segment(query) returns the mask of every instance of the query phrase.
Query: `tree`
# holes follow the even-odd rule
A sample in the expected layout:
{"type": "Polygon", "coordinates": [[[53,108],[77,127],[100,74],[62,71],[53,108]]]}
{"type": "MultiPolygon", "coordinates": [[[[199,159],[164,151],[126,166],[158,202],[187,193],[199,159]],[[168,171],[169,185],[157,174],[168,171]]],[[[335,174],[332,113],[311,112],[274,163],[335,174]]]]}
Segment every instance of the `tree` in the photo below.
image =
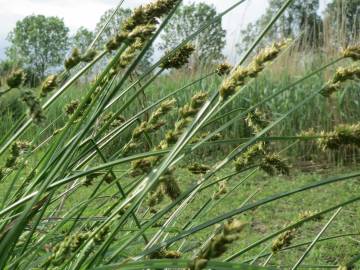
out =
{"type": "MultiPolygon", "coordinates": [[[[102,49],[107,42],[115,35],[118,33],[121,28],[123,20],[131,16],[132,11],[129,9],[118,8],[115,13],[115,9],[110,9],[105,12],[101,17],[99,22],[97,23],[95,31],[98,34],[106,24],[111,16],[114,14],[112,18],[107,25],[96,43],[97,47],[102,49]]],[[[152,60],[151,59],[154,53],[154,49],[151,47],[146,53],[141,61],[137,67],[137,71],[142,72],[150,66],[152,60]]]]}
{"type": "Polygon", "coordinates": [[[8,39],[11,44],[7,51],[7,55],[12,61],[24,63],[23,64],[25,68],[32,70],[33,74],[39,78],[43,78],[48,70],[62,63],[69,45],[69,41],[68,34],[69,30],[65,25],[62,19],[55,17],[46,17],[42,15],[31,15],[16,23],[16,25],[12,32],[9,34],[8,39]]]}
{"type": "MultiPolygon", "coordinates": [[[[164,50],[169,50],[175,47],[183,41],[187,37],[195,31],[197,27],[214,18],[218,14],[214,6],[203,3],[193,4],[187,5],[183,5],[179,7],[170,21],[164,29],[164,32],[161,37],[162,41],[159,47],[164,50]]],[[[222,51],[225,45],[225,40],[226,32],[222,26],[222,21],[220,21],[198,34],[198,35],[194,42],[196,49],[195,54],[201,62],[210,63],[216,60],[220,60],[224,57],[222,51]]]]}
{"type": "MultiPolygon", "coordinates": [[[[295,38],[301,34],[299,41],[301,47],[309,46],[313,47],[317,47],[322,44],[323,24],[321,17],[318,15],[319,5],[319,0],[309,0],[305,1],[301,0],[295,0],[285,11],[269,32],[263,42],[264,45],[273,41],[273,40],[285,38],[295,38]]],[[[241,41],[237,46],[240,53],[247,49],[250,45],[266,26],[268,23],[284,3],[282,0],[270,0],[269,6],[263,15],[254,23],[248,24],[247,28],[241,31],[241,41]]]]}
{"type": "Polygon", "coordinates": [[[325,16],[328,23],[330,24],[332,33],[330,35],[334,37],[335,41],[340,41],[346,44],[341,44],[345,46],[352,42],[358,40],[360,36],[360,0],[349,0],[345,1],[341,0],[334,0],[330,3],[329,3],[325,11],[325,16]]]}
{"type": "Polygon", "coordinates": [[[95,37],[93,32],[89,30],[84,27],[80,27],[75,34],[75,35],[72,36],[71,40],[71,44],[73,48],[77,48],[83,53],[85,52],[95,37]]]}

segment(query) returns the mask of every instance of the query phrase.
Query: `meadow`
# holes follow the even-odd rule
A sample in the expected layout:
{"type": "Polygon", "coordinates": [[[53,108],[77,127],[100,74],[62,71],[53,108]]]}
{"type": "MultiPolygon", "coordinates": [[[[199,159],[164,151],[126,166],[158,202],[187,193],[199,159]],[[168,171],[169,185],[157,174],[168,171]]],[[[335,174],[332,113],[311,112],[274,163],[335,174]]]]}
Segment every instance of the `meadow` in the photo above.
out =
{"type": "Polygon", "coordinates": [[[275,40],[269,45],[258,48],[262,40],[293,1],[286,0],[236,65],[225,63],[206,65],[192,69],[188,65],[195,49],[191,41],[204,30],[244,1],[240,1],[202,26],[140,75],[136,70],[140,61],[171,17],[181,1],[171,0],[157,0],[135,10],[130,18],[124,21],[117,34],[105,44],[103,52],[90,47],[84,54],[75,49],[65,61],[63,70],[46,78],[40,87],[31,89],[23,85],[25,74],[22,70],[15,70],[4,79],[0,95],[0,162],[0,269],[253,269],[358,269],[360,265],[359,155],[360,139],[359,108],[360,48],[357,43],[341,48],[308,52],[297,48],[299,40],[275,40]],[[106,55],[110,60],[105,64],[97,65],[106,55]]]}

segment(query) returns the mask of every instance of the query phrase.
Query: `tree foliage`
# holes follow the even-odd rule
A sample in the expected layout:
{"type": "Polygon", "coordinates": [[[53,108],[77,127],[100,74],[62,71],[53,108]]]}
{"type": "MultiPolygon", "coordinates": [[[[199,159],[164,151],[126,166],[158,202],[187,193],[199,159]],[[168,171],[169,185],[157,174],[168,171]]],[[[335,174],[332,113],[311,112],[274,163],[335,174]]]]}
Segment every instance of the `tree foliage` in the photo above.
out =
{"type": "Polygon", "coordinates": [[[55,67],[62,62],[68,48],[69,42],[69,38],[68,36],[69,30],[65,25],[62,19],[55,17],[46,17],[42,15],[31,15],[17,22],[15,27],[8,37],[11,44],[7,51],[7,55],[12,61],[21,62],[27,69],[31,69],[37,78],[43,78],[47,72],[49,68],[55,67]]]}
{"type": "MultiPolygon", "coordinates": [[[[268,44],[271,40],[285,38],[295,38],[301,34],[300,43],[304,48],[307,44],[312,47],[318,47],[322,41],[323,25],[321,17],[318,15],[319,5],[319,0],[310,0],[306,1],[300,0],[295,0],[292,4],[275,24],[269,32],[263,42],[268,44]]],[[[258,36],[259,34],[284,3],[282,0],[270,0],[269,5],[264,14],[256,22],[248,24],[246,28],[241,31],[241,42],[237,45],[240,52],[244,51],[254,41],[254,37],[258,36]]]]}
{"type": "Polygon", "coordinates": [[[87,48],[88,48],[94,38],[94,33],[86,28],[84,27],[80,27],[77,31],[72,37],[71,40],[71,44],[73,48],[78,48],[81,52],[85,52],[87,48]]]}
{"type": "Polygon", "coordinates": [[[359,39],[360,35],[360,0],[348,0],[344,1],[340,0],[333,0],[327,7],[325,13],[327,20],[331,27],[332,31],[331,36],[338,41],[340,40],[346,44],[351,43],[359,39]]]}
{"type": "MultiPolygon", "coordinates": [[[[214,18],[218,14],[214,6],[203,3],[194,4],[180,6],[174,15],[171,21],[167,24],[161,37],[162,41],[160,44],[160,49],[167,50],[175,47],[188,36],[193,33],[195,29],[204,23],[214,18]]],[[[193,42],[196,48],[195,56],[203,62],[210,62],[216,60],[222,59],[223,57],[222,51],[225,45],[225,40],[226,32],[222,26],[222,21],[219,22],[206,29],[200,34],[196,38],[193,42]]]]}

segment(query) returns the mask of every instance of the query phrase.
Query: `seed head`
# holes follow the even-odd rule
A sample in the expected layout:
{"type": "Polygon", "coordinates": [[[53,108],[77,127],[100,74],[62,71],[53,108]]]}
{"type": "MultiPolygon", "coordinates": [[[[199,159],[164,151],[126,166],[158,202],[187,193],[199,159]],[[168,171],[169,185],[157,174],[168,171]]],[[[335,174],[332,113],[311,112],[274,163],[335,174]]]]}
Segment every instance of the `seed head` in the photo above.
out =
{"type": "Polygon", "coordinates": [[[118,49],[123,42],[127,40],[128,33],[119,33],[114,37],[109,40],[106,44],[105,46],[107,50],[108,51],[110,52],[118,49]]]}
{"type": "Polygon", "coordinates": [[[272,245],[272,249],[273,253],[275,253],[286,247],[290,246],[291,243],[295,236],[296,232],[295,228],[287,231],[282,234],[274,241],[272,245]]]}
{"type": "Polygon", "coordinates": [[[336,127],[334,131],[328,132],[322,132],[321,135],[323,138],[320,139],[319,142],[320,147],[324,150],[337,150],[344,146],[348,146],[353,145],[357,147],[360,147],[360,124],[355,124],[353,125],[340,125],[336,127]]]}
{"type": "Polygon", "coordinates": [[[18,69],[14,71],[13,71],[9,76],[6,81],[9,88],[17,88],[21,86],[25,79],[25,74],[22,69],[18,69]]]}
{"type": "Polygon", "coordinates": [[[164,116],[171,111],[175,107],[176,101],[175,99],[170,99],[162,102],[157,110],[154,111],[151,116],[149,122],[152,123],[156,123],[159,119],[160,117],[164,116]]]}
{"type": "Polygon", "coordinates": [[[217,75],[221,76],[228,75],[230,72],[232,68],[232,67],[230,64],[226,63],[222,63],[220,64],[219,64],[216,70],[217,75]]]}
{"type": "Polygon", "coordinates": [[[152,168],[152,163],[150,159],[140,159],[142,160],[137,160],[132,162],[132,170],[130,174],[133,178],[134,177],[141,175],[145,173],[150,173],[150,172],[152,168]]]}
{"type": "Polygon", "coordinates": [[[154,32],[156,29],[156,25],[154,24],[148,24],[146,25],[140,25],[134,28],[128,35],[128,40],[134,41],[138,38],[143,41],[145,41],[150,37],[151,37],[154,32]]]}
{"type": "Polygon", "coordinates": [[[219,257],[225,253],[229,245],[238,239],[239,239],[240,235],[239,235],[243,230],[246,224],[238,220],[234,219],[228,221],[224,224],[222,232],[219,233],[212,238],[210,242],[207,246],[200,254],[197,259],[203,259],[207,260],[219,257]]]}
{"type": "Polygon", "coordinates": [[[46,117],[43,114],[42,108],[39,101],[34,95],[34,94],[31,90],[27,90],[22,93],[22,99],[26,104],[29,109],[30,113],[30,115],[35,123],[37,124],[41,124],[45,121],[46,117]]]}
{"type": "Polygon", "coordinates": [[[255,134],[261,131],[266,127],[268,123],[267,123],[265,114],[263,113],[258,109],[256,109],[256,110],[248,114],[245,120],[248,126],[253,130],[255,134]]]}
{"type": "Polygon", "coordinates": [[[260,157],[262,157],[265,155],[264,144],[260,142],[251,146],[235,160],[235,167],[238,172],[242,171],[244,169],[251,164],[260,157]]]}
{"type": "Polygon", "coordinates": [[[354,66],[346,68],[342,67],[341,67],[337,69],[335,74],[332,80],[330,80],[320,93],[324,96],[327,97],[331,96],[333,93],[341,89],[341,83],[350,80],[360,79],[360,66],[354,66]]]}
{"type": "Polygon", "coordinates": [[[190,44],[186,44],[181,48],[177,50],[170,56],[163,61],[160,65],[161,68],[166,69],[170,69],[172,68],[179,69],[189,62],[189,59],[191,55],[194,51],[195,50],[194,46],[190,44]]]}
{"type": "Polygon", "coordinates": [[[290,171],[289,167],[288,166],[278,155],[275,154],[266,155],[259,167],[271,176],[275,175],[276,170],[277,171],[281,174],[285,175],[289,175],[290,171]]]}
{"type": "Polygon", "coordinates": [[[68,104],[65,106],[65,113],[68,115],[73,115],[77,109],[80,104],[81,103],[77,100],[74,100],[72,101],[68,104]]]}
{"type": "Polygon", "coordinates": [[[124,22],[122,27],[123,31],[127,32],[131,32],[134,28],[140,25],[144,25],[150,23],[157,23],[157,18],[160,18],[165,15],[169,12],[174,8],[178,1],[179,0],[158,0],[154,2],[141,7],[139,7],[134,10],[132,15],[124,22]]]}
{"type": "Polygon", "coordinates": [[[57,75],[49,75],[45,80],[42,85],[41,92],[41,96],[45,97],[48,93],[52,92],[57,86],[57,75]]]}
{"type": "Polygon", "coordinates": [[[81,62],[81,57],[80,52],[78,48],[74,48],[72,51],[71,56],[67,59],[65,60],[64,65],[67,71],[71,69],[77,65],[81,62]]]}
{"type": "Polygon", "coordinates": [[[344,49],[343,48],[342,55],[345,58],[350,58],[355,61],[359,61],[360,59],[360,45],[353,45],[355,46],[350,46],[344,49]]]}
{"type": "Polygon", "coordinates": [[[283,42],[279,42],[275,43],[271,46],[262,50],[257,56],[255,56],[251,63],[246,67],[241,67],[236,68],[234,72],[230,74],[230,77],[224,80],[220,88],[219,92],[221,100],[223,101],[227,99],[231,96],[235,94],[237,88],[246,84],[246,80],[249,78],[254,78],[265,68],[265,64],[273,60],[280,54],[281,50],[287,46],[289,42],[284,40],[283,42]]]}

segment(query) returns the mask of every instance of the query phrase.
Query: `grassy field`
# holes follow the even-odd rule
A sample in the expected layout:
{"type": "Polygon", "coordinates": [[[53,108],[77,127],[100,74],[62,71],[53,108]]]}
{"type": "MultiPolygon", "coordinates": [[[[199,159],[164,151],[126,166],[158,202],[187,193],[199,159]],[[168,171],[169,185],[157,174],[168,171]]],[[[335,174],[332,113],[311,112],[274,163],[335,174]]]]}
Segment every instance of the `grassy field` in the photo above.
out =
{"type": "MultiPolygon", "coordinates": [[[[223,214],[228,211],[273,195],[279,193],[298,188],[331,177],[356,170],[356,168],[347,167],[342,169],[327,169],[315,172],[305,172],[294,168],[288,177],[270,177],[256,169],[228,178],[226,182],[227,192],[218,198],[214,198],[214,194],[218,191],[218,184],[213,185],[198,194],[185,213],[178,217],[176,224],[166,229],[170,237],[185,228],[190,228],[223,214]],[[194,216],[201,208],[202,210],[197,218],[192,222],[194,216]]],[[[247,224],[239,239],[221,258],[225,258],[290,223],[298,220],[300,215],[308,212],[315,213],[344,201],[359,193],[360,189],[359,184],[360,179],[353,179],[303,192],[276,202],[270,203],[238,216],[239,220],[247,224]]],[[[331,264],[335,268],[349,259],[349,255],[356,255],[359,248],[360,213],[359,202],[350,206],[343,208],[341,218],[335,220],[321,238],[326,240],[318,242],[302,266],[312,269],[323,269],[319,264],[328,269],[331,264]],[[350,235],[346,237],[336,237],[342,235],[350,235]]],[[[291,242],[290,248],[273,255],[268,265],[280,266],[285,269],[293,265],[306,249],[306,243],[311,242],[327,221],[332,214],[325,214],[319,219],[303,225],[297,231],[294,238],[291,242]]],[[[118,190],[113,187],[106,190],[80,218],[89,226],[103,218],[99,213],[97,206],[104,210],[121,197],[118,190]]],[[[201,246],[218,227],[212,226],[207,229],[193,235],[180,244],[176,244],[171,248],[188,252],[186,256],[191,257],[192,251],[201,246]]],[[[240,256],[237,260],[247,262],[258,256],[257,263],[263,263],[271,253],[271,247],[274,240],[270,240],[255,248],[244,256],[240,256]]],[[[92,191],[91,187],[83,186],[69,196],[63,209],[57,213],[60,217],[75,205],[87,199],[92,191]]],[[[179,168],[176,172],[182,190],[188,189],[198,180],[199,176],[193,175],[185,168],[179,168]]],[[[120,234],[126,234],[135,227],[132,220],[121,230],[120,234]]],[[[134,179],[121,176],[120,183],[125,187],[130,186],[134,179]]],[[[149,238],[164,221],[161,220],[146,232],[149,238]]],[[[152,216],[147,212],[141,211],[137,213],[144,223],[152,216]]],[[[233,168],[227,168],[221,174],[217,175],[217,180],[234,172],[233,168]]],[[[53,238],[62,236],[73,223],[69,222],[61,232],[53,238]]],[[[124,168],[114,168],[116,175],[120,175],[124,172],[124,168]]],[[[157,207],[160,209],[171,202],[167,199],[157,207]]],[[[142,246],[141,239],[139,239],[138,247],[140,252],[142,246]]],[[[49,227],[48,221],[43,221],[44,228],[49,227]]],[[[92,182],[95,187],[99,179],[92,182]]],[[[56,216],[54,216],[52,222],[56,222],[56,216]]]]}

